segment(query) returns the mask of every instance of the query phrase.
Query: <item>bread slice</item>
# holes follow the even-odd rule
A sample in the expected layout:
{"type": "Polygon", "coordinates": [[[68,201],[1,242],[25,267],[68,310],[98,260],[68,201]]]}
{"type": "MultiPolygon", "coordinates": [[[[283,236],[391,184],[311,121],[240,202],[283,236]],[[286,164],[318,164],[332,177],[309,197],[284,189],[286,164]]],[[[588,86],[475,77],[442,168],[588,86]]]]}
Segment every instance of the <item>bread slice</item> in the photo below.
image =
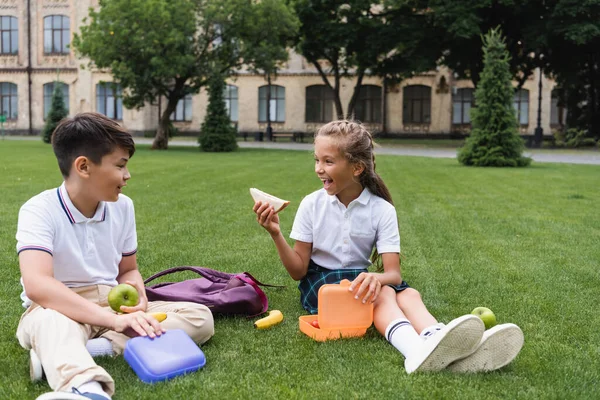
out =
{"type": "Polygon", "coordinates": [[[250,188],[250,193],[255,202],[259,201],[268,203],[270,205],[275,209],[275,213],[277,213],[284,209],[290,202],[276,197],[255,188],[250,188]]]}

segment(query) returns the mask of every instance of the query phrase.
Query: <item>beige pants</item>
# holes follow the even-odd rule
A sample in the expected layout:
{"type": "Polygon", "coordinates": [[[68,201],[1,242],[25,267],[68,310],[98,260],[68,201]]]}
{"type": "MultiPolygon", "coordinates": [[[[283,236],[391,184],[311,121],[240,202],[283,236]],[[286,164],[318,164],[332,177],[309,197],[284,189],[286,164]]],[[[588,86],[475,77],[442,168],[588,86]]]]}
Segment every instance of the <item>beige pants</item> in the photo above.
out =
{"type": "MultiPolygon", "coordinates": [[[[116,354],[122,354],[129,336],[99,327],[79,323],[52,309],[46,309],[34,303],[28,309],[21,317],[16,335],[22,347],[34,350],[40,359],[49,385],[55,391],[68,391],[92,380],[101,383],[105,391],[112,396],[115,389],[113,380],[107,372],[95,363],[86,348],[86,342],[92,338],[103,337],[111,341],[116,354]]],[[[149,303],[147,312],[167,312],[167,319],[160,324],[166,329],[182,329],[197,343],[205,343],[214,333],[214,326],[212,314],[206,306],[190,302],[168,302],[158,301],[149,303]]],[[[88,300],[108,309],[107,296],[112,287],[104,285],[95,285],[71,289],[88,300]]]]}

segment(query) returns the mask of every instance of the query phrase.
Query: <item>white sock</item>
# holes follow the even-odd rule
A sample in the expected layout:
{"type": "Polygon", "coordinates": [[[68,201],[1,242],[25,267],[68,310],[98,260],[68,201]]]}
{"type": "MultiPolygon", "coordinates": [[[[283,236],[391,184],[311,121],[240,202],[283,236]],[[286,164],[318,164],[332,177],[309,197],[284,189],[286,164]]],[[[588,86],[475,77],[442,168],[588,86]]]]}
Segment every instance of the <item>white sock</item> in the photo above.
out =
{"type": "Polygon", "coordinates": [[[80,393],[93,393],[106,397],[107,399],[111,399],[111,398],[103,389],[100,383],[96,381],[89,381],[79,386],[77,389],[80,393]]]}
{"type": "Polygon", "coordinates": [[[409,358],[411,352],[420,348],[423,341],[416,332],[410,322],[405,318],[398,318],[390,323],[386,329],[385,334],[386,339],[398,350],[403,354],[405,358],[409,358]]]}
{"type": "Polygon", "coordinates": [[[112,345],[111,341],[105,338],[100,337],[100,338],[91,339],[86,343],[86,347],[88,351],[92,357],[99,356],[107,355],[111,355],[111,356],[115,354],[112,345]]]}
{"type": "Polygon", "coordinates": [[[432,336],[434,335],[442,329],[442,328],[446,325],[442,323],[438,323],[424,329],[419,336],[423,339],[427,339],[432,336]]]}

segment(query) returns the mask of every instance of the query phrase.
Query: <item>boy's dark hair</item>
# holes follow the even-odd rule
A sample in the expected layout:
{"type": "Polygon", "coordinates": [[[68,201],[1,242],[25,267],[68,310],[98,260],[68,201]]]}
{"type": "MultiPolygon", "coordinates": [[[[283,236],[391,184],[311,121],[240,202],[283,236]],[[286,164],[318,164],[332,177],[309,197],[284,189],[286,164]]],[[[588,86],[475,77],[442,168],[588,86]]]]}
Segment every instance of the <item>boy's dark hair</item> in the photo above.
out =
{"type": "Polygon", "coordinates": [[[92,112],[79,113],[71,118],[64,118],[56,128],[52,136],[52,145],[63,177],[68,177],[74,160],[81,155],[90,159],[94,164],[100,164],[103,157],[119,148],[128,151],[130,158],[135,153],[135,146],[132,135],[115,121],[101,114],[92,112]]]}

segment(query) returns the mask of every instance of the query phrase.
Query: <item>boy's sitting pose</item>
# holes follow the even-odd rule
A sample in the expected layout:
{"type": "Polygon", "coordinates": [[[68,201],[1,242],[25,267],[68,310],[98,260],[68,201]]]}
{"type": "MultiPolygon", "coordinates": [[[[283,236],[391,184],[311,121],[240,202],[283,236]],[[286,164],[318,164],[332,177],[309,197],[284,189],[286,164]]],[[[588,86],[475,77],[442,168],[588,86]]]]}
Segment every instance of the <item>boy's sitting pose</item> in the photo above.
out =
{"type": "Polygon", "coordinates": [[[18,214],[17,248],[24,291],[21,296],[27,309],[21,318],[17,331],[17,337],[21,345],[30,351],[32,369],[43,367],[48,383],[55,392],[43,394],[39,399],[109,399],[115,389],[113,380],[107,372],[95,363],[90,354],[121,354],[129,337],[140,335],[154,337],[169,329],[183,329],[195,342],[204,343],[214,334],[212,314],[206,306],[187,302],[148,302],[136,260],[137,240],[134,208],[131,200],[120,192],[130,178],[127,164],[136,149],[131,135],[113,120],[96,113],[83,113],[62,121],[53,133],[52,144],[64,182],[60,187],[42,192],[25,203],[18,214]],[[126,314],[115,314],[107,304],[108,291],[119,283],[129,283],[136,287],[141,297],[137,306],[121,308],[126,314]],[[167,318],[161,325],[145,312],[167,312],[167,318]]]}

